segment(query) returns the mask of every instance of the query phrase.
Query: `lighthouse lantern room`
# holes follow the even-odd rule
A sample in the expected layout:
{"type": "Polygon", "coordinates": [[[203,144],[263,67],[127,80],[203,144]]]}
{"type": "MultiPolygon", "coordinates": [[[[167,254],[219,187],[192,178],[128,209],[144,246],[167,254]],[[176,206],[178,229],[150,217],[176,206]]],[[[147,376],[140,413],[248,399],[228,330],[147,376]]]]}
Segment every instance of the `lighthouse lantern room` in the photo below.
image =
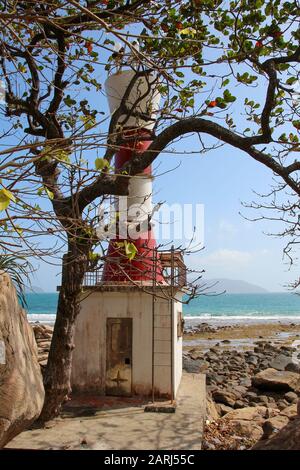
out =
{"type": "MultiPolygon", "coordinates": [[[[87,273],[81,301],[81,311],[76,321],[75,342],[72,371],[72,392],[119,396],[142,396],[156,399],[164,397],[173,400],[176,396],[182,373],[182,298],[186,281],[186,270],[181,254],[173,249],[169,252],[157,250],[151,219],[153,213],[152,202],[152,171],[150,165],[142,173],[130,177],[126,208],[122,208],[119,198],[115,201],[113,209],[118,218],[117,231],[110,239],[102,272],[95,271],[87,273]]],[[[122,141],[115,156],[115,170],[118,174],[132,156],[145,151],[150,145],[160,100],[157,78],[153,72],[126,70],[110,76],[105,83],[112,119],[117,119],[117,127],[122,136],[122,141]]],[[[105,235],[105,227],[99,227],[100,236],[105,235]]]]}

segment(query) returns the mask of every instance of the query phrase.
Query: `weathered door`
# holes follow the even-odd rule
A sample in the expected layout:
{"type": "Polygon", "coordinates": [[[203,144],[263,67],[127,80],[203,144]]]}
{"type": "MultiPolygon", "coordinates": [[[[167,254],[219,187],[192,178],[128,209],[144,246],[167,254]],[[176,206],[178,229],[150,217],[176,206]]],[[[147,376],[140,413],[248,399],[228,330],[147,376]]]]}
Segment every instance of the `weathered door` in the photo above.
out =
{"type": "Polygon", "coordinates": [[[107,318],[107,336],[106,359],[106,395],[123,396],[131,396],[132,378],[132,319],[128,318],[107,318]]]}

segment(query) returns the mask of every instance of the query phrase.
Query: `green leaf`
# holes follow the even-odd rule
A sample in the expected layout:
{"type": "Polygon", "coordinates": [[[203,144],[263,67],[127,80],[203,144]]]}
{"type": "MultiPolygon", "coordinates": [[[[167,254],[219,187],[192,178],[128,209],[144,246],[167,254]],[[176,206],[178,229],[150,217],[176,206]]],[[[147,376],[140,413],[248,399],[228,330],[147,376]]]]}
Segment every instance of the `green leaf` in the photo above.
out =
{"type": "Polygon", "coordinates": [[[184,76],[184,73],[180,71],[175,71],[175,75],[181,78],[185,77],[184,76]]]}
{"type": "Polygon", "coordinates": [[[280,135],[279,140],[279,141],[286,142],[288,141],[288,139],[285,133],[284,133],[280,135]]]}
{"type": "Polygon", "coordinates": [[[8,190],[4,188],[0,190],[0,211],[6,210],[11,201],[16,202],[16,200],[13,194],[8,190]]]}
{"type": "Polygon", "coordinates": [[[223,94],[223,95],[225,102],[234,102],[236,99],[236,97],[232,95],[228,89],[226,89],[223,94]]]}
{"type": "Polygon", "coordinates": [[[25,66],[24,65],[19,63],[18,66],[18,70],[22,73],[26,73],[27,70],[25,66]]]}
{"type": "Polygon", "coordinates": [[[89,252],[89,260],[92,261],[97,261],[100,257],[101,256],[97,253],[91,252],[89,252]]]}
{"type": "Polygon", "coordinates": [[[47,188],[45,186],[45,190],[50,200],[53,200],[54,199],[54,195],[53,192],[52,192],[47,188]]]}
{"type": "Polygon", "coordinates": [[[105,168],[109,167],[109,163],[106,159],[102,158],[96,158],[95,162],[95,166],[96,170],[101,171],[105,168]]]}
{"type": "Polygon", "coordinates": [[[83,122],[85,130],[88,130],[95,126],[96,121],[94,116],[88,115],[83,115],[85,116],[80,116],[80,120],[83,122]]]}
{"type": "Polygon", "coordinates": [[[130,261],[134,259],[136,255],[138,250],[134,244],[135,243],[125,241],[124,243],[125,247],[125,253],[127,257],[130,261]]]}
{"type": "Polygon", "coordinates": [[[76,101],[69,96],[71,95],[67,95],[64,99],[64,103],[69,107],[71,107],[71,106],[76,104],[76,101]]]}
{"type": "Polygon", "coordinates": [[[64,150],[56,150],[53,156],[59,160],[68,163],[70,163],[70,160],[69,153],[64,150]]]}
{"type": "Polygon", "coordinates": [[[192,27],[188,27],[186,28],[185,28],[179,31],[179,34],[182,35],[191,35],[189,36],[194,37],[197,31],[193,28],[192,27]]]}
{"type": "Polygon", "coordinates": [[[295,77],[291,77],[285,82],[289,85],[293,85],[296,81],[297,83],[297,78],[295,77]]]}

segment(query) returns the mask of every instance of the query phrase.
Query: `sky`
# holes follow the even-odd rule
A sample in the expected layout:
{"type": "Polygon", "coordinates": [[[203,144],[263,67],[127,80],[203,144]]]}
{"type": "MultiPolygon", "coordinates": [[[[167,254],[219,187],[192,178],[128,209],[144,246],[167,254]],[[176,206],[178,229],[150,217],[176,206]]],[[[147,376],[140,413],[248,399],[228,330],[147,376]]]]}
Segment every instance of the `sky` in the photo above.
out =
{"type": "MultiPolygon", "coordinates": [[[[185,262],[191,269],[205,270],[204,277],[208,279],[221,278],[243,280],[260,286],[272,292],[287,291],[287,285],[298,278],[298,267],[296,262],[292,270],[286,259],[283,259],[284,240],[266,233],[276,233],[278,227],[275,222],[265,221],[252,222],[246,219],[258,217],[260,213],[243,207],[241,203],[259,202],[259,198],[253,193],[268,193],[273,182],[273,175],[270,170],[254,160],[245,153],[226,145],[211,150],[204,154],[200,152],[199,138],[195,135],[190,135],[179,141],[175,142],[164,152],[160,156],[153,166],[153,173],[158,176],[154,180],[153,203],[165,201],[166,204],[191,204],[194,209],[198,203],[204,206],[204,218],[201,222],[204,234],[203,249],[187,257],[185,262]]],[[[32,280],[33,285],[40,287],[46,292],[55,291],[60,279],[60,267],[41,262],[35,264],[37,270],[32,280]]],[[[238,104],[232,114],[239,119],[243,119],[238,104]]],[[[100,96],[99,103],[103,107],[104,97],[100,96]]],[[[166,243],[160,238],[158,232],[158,243],[166,243]]],[[[183,241],[175,239],[175,246],[183,241]]],[[[259,100],[259,90],[255,89],[255,92],[259,100]]],[[[183,242],[188,243],[186,238],[183,242]]]]}
{"type": "MultiPolygon", "coordinates": [[[[257,198],[252,191],[267,192],[272,182],[271,172],[245,154],[226,145],[205,154],[179,155],[168,153],[161,155],[158,162],[154,165],[154,173],[159,175],[154,182],[154,202],[165,201],[169,204],[203,204],[204,208],[204,248],[186,258],[186,264],[193,269],[204,269],[206,279],[219,278],[238,279],[253,283],[271,291],[284,291],[287,284],[297,278],[297,266],[290,272],[288,264],[283,261],[282,253],[284,241],[276,237],[267,236],[264,232],[276,232],[276,224],[268,221],[260,222],[252,222],[247,220],[238,213],[242,211],[243,215],[248,218],[259,215],[249,209],[242,207],[242,202],[250,202],[257,198]]],[[[34,265],[38,268],[33,277],[33,285],[40,287],[46,292],[55,291],[59,281],[60,267],[40,262],[34,265]]],[[[192,136],[172,146],[177,151],[188,148],[197,149],[199,145],[196,136],[192,136]]],[[[158,242],[166,241],[158,237],[158,242]]]]}

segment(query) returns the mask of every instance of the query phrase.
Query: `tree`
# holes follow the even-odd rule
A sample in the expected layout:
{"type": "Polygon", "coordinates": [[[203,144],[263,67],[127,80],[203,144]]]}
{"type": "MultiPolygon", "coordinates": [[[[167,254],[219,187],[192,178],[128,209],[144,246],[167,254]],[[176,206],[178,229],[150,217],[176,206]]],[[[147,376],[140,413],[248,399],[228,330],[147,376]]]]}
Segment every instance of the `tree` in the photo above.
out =
{"type": "Polygon", "coordinates": [[[23,306],[26,306],[26,301],[24,293],[25,289],[25,282],[29,280],[29,274],[32,268],[29,263],[28,260],[24,259],[21,262],[20,259],[16,260],[14,256],[5,254],[0,254],[0,272],[8,273],[16,289],[18,297],[20,300],[23,306]]]}
{"type": "Polygon", "coordinates": [[[295,100],[295,85],[299,77],[299,2],[256,0],[223,1],[135,0],[64,1],[50,0],[43,2],[7,0],[1,2],[0,18],[2,29],[0,36],[1,67],[6,90],[4,114],[6,121],[2,138],[8,146],[2,153],[2,189],[0,195],[8,224],[19,218],[25,220],[27,210],[39,220],[48,221],[50,212],[27,202],[26,197],[44,195],[52,205],[54,232],[63,233],[67,241],[67,253],[63,258],[61,287],[53,339],[45,378],[46,398],[42,419],[48,419],[57,413],[62,402],[69,393],[75,319],[79,311],[79,298],[92,247],[97,240],[89,217],[97,199],[111,194],[127,195],[129,175],[133,176],[149,166],[170,143],[186,134],[199,133],[201,145],[200,151],[207,151],[211,145],[211,138],[234,147],[267,167],[281,179],[282,183],[298,202],[300,191],[299,179],[300,161],[294,156],[299,150],[299,101],[295,100]],[[146,152],[137,152],[118,175],[112,171],[112,156],[122,143],[122,131],[118,119],[124,113],[124,101],[112,118],[109,127],[105,128],[102,109],[95,105],[95,93],[101,94],[106,74],[126,64],[144,76],[149,72],[156,73],[159,90],[163,97],[152,144],[146,152]],[[96,163],[93,152],[103,150],[96,163]],[[24,188],[25,181],[31,181],[30,187],[24,188]],[[248,99],[255,90],[256,99],[248,99]],[[10,127],[15,133],[12,140],[10,127]]]}

